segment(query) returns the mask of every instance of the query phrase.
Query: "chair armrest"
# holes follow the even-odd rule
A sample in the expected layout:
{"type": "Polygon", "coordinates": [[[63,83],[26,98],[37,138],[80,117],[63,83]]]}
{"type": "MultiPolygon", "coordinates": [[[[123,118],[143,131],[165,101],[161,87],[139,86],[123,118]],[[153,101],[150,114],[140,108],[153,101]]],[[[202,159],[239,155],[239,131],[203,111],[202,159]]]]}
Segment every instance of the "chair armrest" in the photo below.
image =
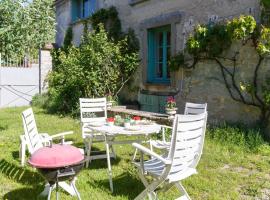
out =
{"type": "Polygon", "coordinates": [[[68,131],[66,132],[59,133],[51,136],[49,136],[53,139],[58,137],[62,137],[62,138],[66,135],[70,135],[74,133],[73,131],[68,131]]]}
{"type": "Polygon", "coordinates": [[[172,163],[170,162],[172,161],[165,159],[156,153],[145,147],[137,143],[132,143],[132,147],[133,146],[139,150],[159,160],[165,164],[167,165],[172,163]]]}

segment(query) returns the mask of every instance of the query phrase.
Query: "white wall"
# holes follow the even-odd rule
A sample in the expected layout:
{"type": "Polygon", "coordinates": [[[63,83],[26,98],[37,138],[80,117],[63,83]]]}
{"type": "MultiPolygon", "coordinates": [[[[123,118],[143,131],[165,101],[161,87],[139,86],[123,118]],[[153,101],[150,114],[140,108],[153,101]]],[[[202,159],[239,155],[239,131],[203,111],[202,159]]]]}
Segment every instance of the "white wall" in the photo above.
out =
{"type": "Polygon", "coordinates": [[[25,68],[5,67],[0,67],[0,107],[1,107],[24,106],[29,104],[32,99],[32,96],[38,93],[39,91],[39,72],[38,67],[25,68]]]}

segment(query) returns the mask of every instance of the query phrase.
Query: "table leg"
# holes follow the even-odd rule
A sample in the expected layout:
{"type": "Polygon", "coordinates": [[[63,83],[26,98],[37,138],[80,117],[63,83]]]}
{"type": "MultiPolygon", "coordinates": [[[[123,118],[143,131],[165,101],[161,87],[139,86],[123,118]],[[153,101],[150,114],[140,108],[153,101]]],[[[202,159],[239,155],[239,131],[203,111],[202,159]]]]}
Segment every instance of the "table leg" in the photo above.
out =
{"type": "Polygon", "coordinates": [[[20,149],[20,153],[19,153],[21,161],[21,166],[24,166],[25,162],[25,158],[26,148],[26,142],[23,135],[22,137],[21,135],[20,139],[21,139],[20,149]]]}
{"type": "Polygon", "coordinates": [[[108,142],[109,142],[106,137],[105,142],[106,150],[107,158],[108,172],[110,187],[112,193],[113,191],[113,185],[112,176],[112,172],[110,158],[110,146],[108,142]]]}

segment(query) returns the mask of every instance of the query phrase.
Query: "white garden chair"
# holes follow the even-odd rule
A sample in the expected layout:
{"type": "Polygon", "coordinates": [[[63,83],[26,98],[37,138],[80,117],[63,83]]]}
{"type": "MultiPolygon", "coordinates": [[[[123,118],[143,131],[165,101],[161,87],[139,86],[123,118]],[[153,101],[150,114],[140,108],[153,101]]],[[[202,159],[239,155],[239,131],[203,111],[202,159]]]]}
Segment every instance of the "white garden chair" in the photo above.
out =
{"type": "MultiPolygon", "coordinates": [[[[40,134],[38,131],[32,108],[28,108],[28,109],[22,112],[23,125],[24,129],[24,135],[20,136],[21,143],[20,148],[20,153],[21,165],[24,166],[26,149],[26,147],[30,154],[32,154],[37,150],[42,147],[52,144],[52,140],[58,138],[60,138],[62,144],[70,144],[73,142],[65,142],[65,136],[68,135],[73,134],[73,131],[70,131],[57,134],[51,136],[46,133],[40,134]]],[[[63,188],[65,190],[70,194],[74,196],[75,194],[73,187],[65,182],[59,182],[59,186],[63,188]]],[[[47,183],[44,190],[41,194],[42,195],[47,195],[49,192],[50,185],[47,183]]],[[[84,154],[83,150],[81,148],[80,151],[84,154]]]]}
{"type": "MultiPolygon", "coordinates": [[[[100,152],[94,151],[92,151],[92,144],[95,143],[105,143],[105,139],[104,135],[100,133],[94,132],[86,127],[90,124],[98,122],[105,123],[107,118],[107,103],[106,98],[80,98],[80,109],[81,121],[82,133],[82,137],[84,141],[86,149],[86,157],[87,155],[86,167],[88,167],[91,160],[100,159],[105,159],[107,158],[106,153],[100,154],[100,152]]],[[[110,148],[112,152],[109,156],[115,157],[115,154],[112,146],[110,144],[110,148]]]]}
{"type": "MultiPolygon", "coordinates": [[[[198,104],[194,103],[186,102],[185,106],[184,115],[195,115],[203,113],[207,111],[207,103],[202,104],[198,104]]],[[[169,149],[170,142],[168,141],[166,141],[165,133],[166,129],[172,130],[172,127],[163,125],[162,132],[162,140],[150,140],[150,146],[152,151],[153,149],[153,147],[159,149],[169,149]]]]}
{"type": "Polygon", "coordinates": [[[147,196],[151,199],[158,199],[155,191],[162,183],[167,190],[174,185],[183,195],[176,199],[181,200],[186,200],[190,199],[189,195],[181,183],[181,181],[192,175],[197,173],[196,167],[200,159],[202,153],[206,128],[207,116],[207,112],[196,115],[176,115],[174,121],[169,153],[164,155],[160,155],[137,143],[133,143],[133,146],[141,153],[140,158],[140,162],[133,162],[138,167],[139,175],[145,188],[134,200],[142,200],[147,196]],[[149,175],[153,177],[152,183],[148,183],[145,175],[149,175]],[[144,161],[144,154],[150,155],[151,159],[147,161],[144,161]]]}

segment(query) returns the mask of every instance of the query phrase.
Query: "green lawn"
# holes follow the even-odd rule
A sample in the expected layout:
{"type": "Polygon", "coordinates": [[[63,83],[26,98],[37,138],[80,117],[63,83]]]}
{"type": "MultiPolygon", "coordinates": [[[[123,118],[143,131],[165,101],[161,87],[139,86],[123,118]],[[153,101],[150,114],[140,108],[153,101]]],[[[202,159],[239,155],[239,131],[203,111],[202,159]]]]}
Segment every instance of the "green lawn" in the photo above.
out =
{"type": "MultiPolygon", "coordinates": [[[[220,142],[216,139],[210,139],[208,131],[207,133],[204,153],[198,168],[199,174],[191,177],[185,180],[184,184],[192,199],[196,200],[215,199],[270,199],[270,147],[266,144],[259,145],[257,150],[251,150],[241,144],[228,144],[228,142],[220,142]]],[[[9,109],[0,109],[0,198],[14,200],[19,199],[43,199],[36,196],[43,190],[44,181],[37,171],[29,166],[21,167],[18,156],[19,144],[19,135],[23,133],[21,113],[25,108],[11,108],[9,109]]],[[[132,199],[143,190],[143,186],[138,177],[135,168],[130,162],[133,151],[132,147],[128,145],[123,146],[117,145],[116,150],[118,158],[112,162],[113,177],[115,193],[110,193],[107,175],[106,160],[93,161],[88,169],[84,169],[78,176],[77,187],[81,194],[82,199],[132,199]]],[[[34,110],[39,131],[52,134],[67,130],[72,130],[76,133],[71,137],[77,147],[83,147],[80,131],[80,126],[79,122],[67,117],[62,117],[45,114],[43,110],[35,108],[34,110]]],[[[177,197],[177,190],[173,188],[166,193],[158,192],[159,199],[173,199],[177,197]]],[[[62,191],[59,198],[63,199],[76,199],[69,196],[62,191]]],[[[52,199],[56,198],[54,193],[52,199]]],[[[102,146],[97,146],[97,148],[102,148],[102,146]]]]}

